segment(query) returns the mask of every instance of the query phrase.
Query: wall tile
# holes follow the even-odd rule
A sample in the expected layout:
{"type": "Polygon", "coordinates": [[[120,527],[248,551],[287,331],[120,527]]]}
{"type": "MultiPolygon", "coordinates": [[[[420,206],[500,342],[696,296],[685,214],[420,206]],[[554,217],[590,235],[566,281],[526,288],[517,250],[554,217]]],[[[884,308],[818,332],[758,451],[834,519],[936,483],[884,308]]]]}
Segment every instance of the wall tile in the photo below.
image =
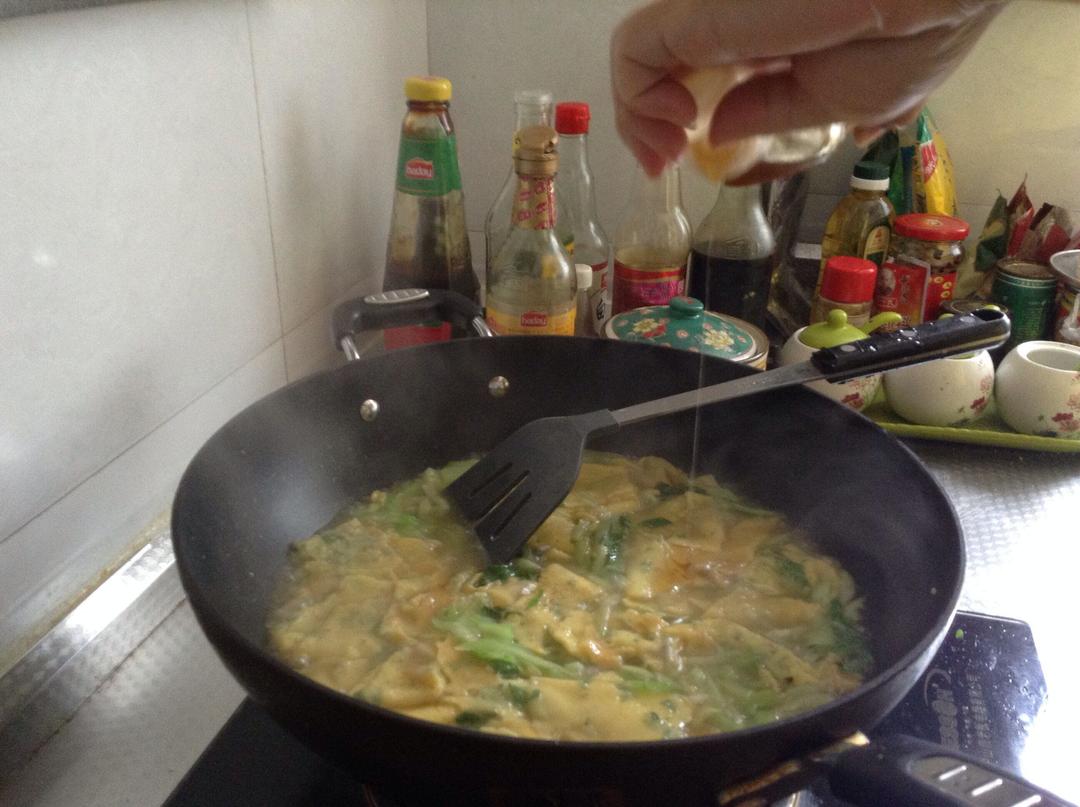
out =
{"type": "Polygon", "coordinates": [[[423,0],[364,2],[343,0],[297,3],[286,0],[249,0],[253,51],[283,323],[287,333],[359,282],[372,291],[381,283],[392,200],[400,123],[405,110],[403,80],[407,75],[427,72],[426,12],[423,0]]]}
{"type": "Polygon", "coordinates": [[[76,593],[119,557],[144,526],[169,505],[184,468],[201,445],[236,412],[285,383],[283,347],[279,340],[134,446],[0,544],[0,650],[14,647],[20,638],[33,633],[76,593]]]}
{"type": "Polygon", "coordinates": [[[0,23],[0,255],[0,541],[179,410],[280,337],[245,15],[242,2],[182,1],[130,5],[17,19],[0,23]]]}

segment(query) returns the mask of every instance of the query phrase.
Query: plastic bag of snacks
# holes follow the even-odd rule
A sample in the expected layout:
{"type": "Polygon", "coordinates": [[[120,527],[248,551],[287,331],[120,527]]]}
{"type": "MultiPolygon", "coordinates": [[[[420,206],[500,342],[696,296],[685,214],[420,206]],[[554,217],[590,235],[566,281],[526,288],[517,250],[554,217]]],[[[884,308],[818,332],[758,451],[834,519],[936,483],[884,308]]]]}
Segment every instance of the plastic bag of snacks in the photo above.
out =
{"type": "Polygon", "coordinates": [[[917,170],[913,170],[913,181],[915,201],[918,212],[952,216],[957,214],[955,185],[952,163],[944,139],[928,111],[924,108],[916,122],[917,170]]]}
{"type": "Polygon", "coordinates": [[[923,109],[914,126],[900,132],[888,131],[872,145],[862,159],[890,165],[890,184],[888,195],[898,216],[907,213],[926,213],[951,216],[956,216],[956,195],[952,164],[944,139],[928,111],[923,109]]]}

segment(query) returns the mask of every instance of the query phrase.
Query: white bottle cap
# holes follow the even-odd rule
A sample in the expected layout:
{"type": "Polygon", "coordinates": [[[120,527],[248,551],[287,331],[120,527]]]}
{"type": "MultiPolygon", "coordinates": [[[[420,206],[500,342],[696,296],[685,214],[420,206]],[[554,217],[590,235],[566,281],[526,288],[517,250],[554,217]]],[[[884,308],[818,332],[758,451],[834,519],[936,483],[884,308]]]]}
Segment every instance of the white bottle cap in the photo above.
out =
{"type": "Polygon", "coordinates": [[[593,272],[591,265],[579,263],[575,265],[577,280],[577,287],[578,291],[586,290],[592,286],[593,272]]]}

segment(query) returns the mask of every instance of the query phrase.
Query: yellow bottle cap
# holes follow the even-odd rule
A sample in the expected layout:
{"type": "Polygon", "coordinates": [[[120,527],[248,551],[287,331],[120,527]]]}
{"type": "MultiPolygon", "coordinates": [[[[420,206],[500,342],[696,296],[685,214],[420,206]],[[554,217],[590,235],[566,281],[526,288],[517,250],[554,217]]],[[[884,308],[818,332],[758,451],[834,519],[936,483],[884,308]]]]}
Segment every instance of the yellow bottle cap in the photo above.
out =
{"type": "Polygon", "coordinates": [[[452,87],[450,80],[437,76],[410,76],[405,81],[405,93],[407,100],[423,102],[446,102],[451,99],[452,87]]]}

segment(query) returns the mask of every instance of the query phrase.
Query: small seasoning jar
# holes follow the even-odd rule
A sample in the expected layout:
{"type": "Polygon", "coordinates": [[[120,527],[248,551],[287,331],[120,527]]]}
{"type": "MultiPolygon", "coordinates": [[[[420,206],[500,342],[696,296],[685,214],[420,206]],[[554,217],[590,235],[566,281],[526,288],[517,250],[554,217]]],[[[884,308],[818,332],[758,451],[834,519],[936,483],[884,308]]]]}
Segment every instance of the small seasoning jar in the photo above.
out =
{"type": "Polygon", "coordinates": [[[826,261],[823,272],[821,286],[812,303],[810,317],[810,324],[826,321],[829,310],[838,309],[845,311],[847,324],[857,327],[866,324],[870,318],[878,269],[877,265],[871,260],[850,256],[833,256],[826,261]]]}
{"type": "Polygon", "coordinates": [[[1070,250],[1057,253],[1050,258],[1051,269],[1059,277],[1055,318],[1051,337],[1056,341],[1080,345],[1080,250],[1070,250]]]}
{"type": "Polygon", "coordinates": [[[879,272],[873,308],[874,312],[895,311],[901,314],[905,324],[916,324],[938,318],[942,303],[952,298],[956,283],[957,272],[965,257],[964,241],[970,232],[968,223],[957,218],[931,214],[912,213],[899,216],[895,219],[888,257],[879,272]]]}

